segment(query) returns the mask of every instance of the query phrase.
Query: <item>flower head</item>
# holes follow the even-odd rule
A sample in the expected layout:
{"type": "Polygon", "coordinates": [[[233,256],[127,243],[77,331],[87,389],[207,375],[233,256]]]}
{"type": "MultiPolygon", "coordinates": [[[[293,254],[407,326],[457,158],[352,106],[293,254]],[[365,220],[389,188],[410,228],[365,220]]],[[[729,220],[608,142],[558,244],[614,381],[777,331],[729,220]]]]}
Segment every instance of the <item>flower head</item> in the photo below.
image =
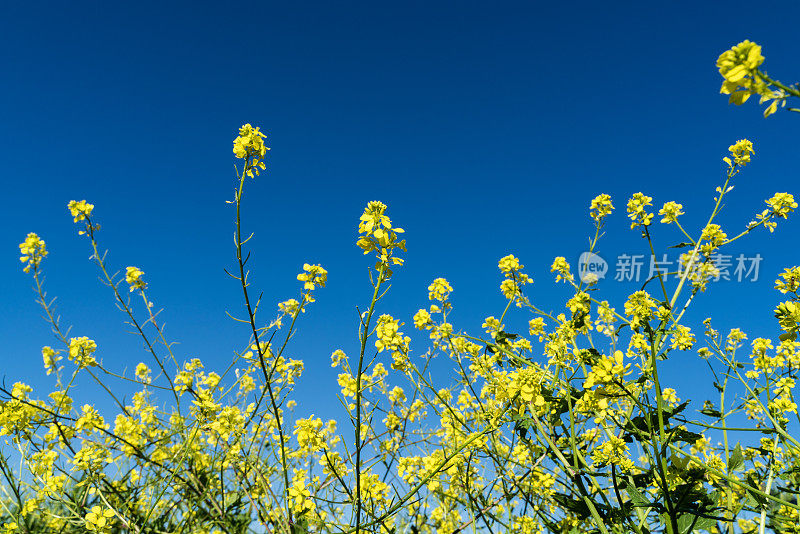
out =
{"type": "Polygon", "coordinates": [[[110,521],[115,515],[114,511],[110,509],[103,510],[101,506],[92,506],[91,510],[84,518],[87,531],[96,532],[107,532],[110,528],[110,521]]]}
{"type": "Polygon", "coordinates": [[[671,201],[664,204],[662,208],[659,212],[659,215],[663,216],[661,222],[668,224],[675,222],[677,222],[677,218],[685,213],[682,210],[683,206],[681,204],[671,201]]]}
{"type": "Polygon", "coordinates": [[[610,195],[606,194],[600,194],[591,201],[590,210],[590,217],[594,219],[597,223],[601,222],[603,218],[611,213],[614,208],[610,195]]]}
{"type": "Polygon", "coordinates": [[[730,102],[738,105],[744,103],[752,93],[760,93],[766,88],[766,84],[757,76],[758,67],[763,63],[764,58],[761,52],[761,47],[755,43],[746,40],[719,55],[716,65],[724,80],[720,92],[724,94],[731,94],[730,102]]]}
{"type": "Polygon", "coordinates": [[[97,349],[97,344],[92,340],[84,336],[77,338],[71,338],[69,345],[69,359],[77,364],[81,368],[93,366],[97,366],[97,363],[95,359],[92,355],[97,349]]]}
{"type": "Polygon", "coordinates": [[[68,208],[76,223],[86,219],[90,216],[94,208],[94,205],[88,203],[84,200],[78,201],[73,200],[68,203],[68,208]]]}
{"type": "Polygon", "coordinates": [[[132,266],[128,266],[126,272],[126,281],[130,286],[130,291],[132,292],[137,289],[144,289],[146,285],[144,281],[141,279],[144,274],[145,273],[136,267],[132,266]]]}
{"type": "Polygon", "coordinates": [[[728,149],[731,156],[733,157],[733,162],[729,157],[722,158],[731,168],[737,165],[742,167],[751,162],[751,154],[754,154],[752,142],[746,139],[738,141],[728,149]]]}
{"type": "Polygon", "coordinates": [[[39,265],[41,261],[48,253],[45,246],[45,242],[35,233],[29,233],[24,242],[19,245],[21,255],[20,261],[27,264],[23,269],[24,272],[29,272],[32,266],[35,270],[39,265]]]}
{"type": "Polygon", "coordinates": [[[327,271],[319,265],[304,264],[303,268],[304,272],[297,275],[297,280],[304,282],[304,289],[311,291],[313,291],[317,284],[324,288],[327,281],[327,271]]]}
{"type": "Polygon", "coordinates": [[[632,198],[628,200],[627,209],[628,217],[632,220],[631,229],[632,229],[638,226],[650,226],[654,214],[646,212],[646,207],[651,205],[652,197],[647,196],[640,192],[634,194],[632,198]]]}
{"type": "Polygon", "coordinates": [[[385,215],[386,205],[378,201],[369,202],[359,220],[358,229],[360,236],[356,244],[364,250],[364,255],[376,250],[378,258],[376,269],[383,267],[386,274],[391,275],[390,265],[402,265],[404,259],[393,257],[395,248],[405,251],[405,240],[398,240],[398,235],[405,231],[401,228],[394,228],[389,217],[385,215]]]}
{"type": "Polygon", "coordinates": [[[265,146],[264,141],[266,135],[261,132],[259,127],[252,127],[249,123],[244,125],[240,128],[238,137],[234,140],[233,147],[233,153],[237,158],[242,159],[249,160],[245,168],[245,172],[248,176],[259,175],[260,171],[266,169],[263,160],[269,148],[265,146]]]}

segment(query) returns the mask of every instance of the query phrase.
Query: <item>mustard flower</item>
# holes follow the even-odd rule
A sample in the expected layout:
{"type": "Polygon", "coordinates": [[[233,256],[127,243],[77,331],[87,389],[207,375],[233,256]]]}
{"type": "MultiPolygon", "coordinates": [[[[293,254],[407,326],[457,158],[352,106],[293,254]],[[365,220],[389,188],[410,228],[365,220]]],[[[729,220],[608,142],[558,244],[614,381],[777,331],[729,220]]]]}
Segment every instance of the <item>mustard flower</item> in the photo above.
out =
{"type": "MultiPolygon", "coordinates": [[[[295,299],[289,299],[285,301],[278,304],[279,310],[283,313],[290,315],[294,315],[300,307],[300,303],[295,299]]],[[[306,311],[303,309],[299,309],[303,312],[306,311]]]]}
{"type": "Polygon", "coordinates": [[[752,76],[756,70],[763,62],[764,58],[761,52],[761,47],[755,43],[745,40],[720,55],[717,61],[717,65],[722,76],[729,82],[737,82],[748,76],[752,76]]]}
{"type": "Polygon", "coordinates": [[[651,318],[657,303],[646,291],[640,290],[630,295],[624,306],[625,310],[625,314],[632,317],[631,324],[631,328],[636,328],[643,322],[645,322],[651,318]]]}
{"type": "Polygon", "coordinates": [[[344,351],[337,349],[332,353],[331,358],[332,364],[331,362],[331,367],[337,367],[347,362],[347,357],[344,351]]]}
{"type": "Polygon", "coordinates": [[[261,132],[259,127],[252,127],[249,123],[244,125],[240,128],[238,137],[234,140],[233,147],[233,152],[236,157],[240,159],[250,160],[249,165],[245,167],[245,174],[251,178],[255,175],[259,175],[261,170],[266,169],[263,160],[269,148],[265,146],[264,141],[266,135],[261,132]]]}
{"type": "Polygon", "coordinates": [[[646,207],[651,205],[652,197],[647,196],[640,192],[634,194],[632,198],[628,200],[627,209],[628,217],[632,220],[631,229],[635,228],[638,226],[650,226],[654,214],[646,212],[646,207]]]}
{"type": "Polygon", "coordinates": [[[95,358],[91,355],[96,351],[97,347],[95,342],[87,337],[83,336],[78,338],[71,338],[69,345],[69,359],[77,364],[81,368],[94,366],[98,366],[95,358]]]}
{"type": "Polygon", "coordinates": [[[515,256],[511,255],[507,255],[499,260],[498,266],[502,273],[507,275],[520,270],[524,267],[515,256]]]}
{"type": "Polygon", "coordinates": [[[771,209],[774,216],[786,219],[788,214],[798,207],[798,203],[794,199],[793,195],[788,193],[776,193],[773,197],[765,201],[771,209]]]}
{"type": "Polygon", "coordinates": [[[663,216],[661,222],[667,224],[677,222],[677,218],[685,213],[682,210],[683,206],[681,204],[671,201],[665,203],[661,209],[658,214],[663,216]]]}
{"type": "Polygon", "coordinates": [[[304,282],[304,289],[311,291],[315,290],[316,285],[320,285],[321,287],[325,287],[327,280],[327,271],[319,265],[311,265],[306,263],[303,267],[304,272],[297,275],[297,280],[304,282]]]}
{"type": "Polygon", "coordinates": [[[499,260],[498,267],[505,276],[505,280],[501,282],[500,289],[502,294],[509,300],[517,300],[516,305],[521,308],[523,300],[521,286],[531,282],[530,278],[527,274],[520,272],[524,267],[514,255],[507,255],[499,260]]]}
{"type": "Polygon", "coordinates": [[[420,330],[427,329],[431,328],[431,324],[432,320],[429,312],[425,309],[421,309],[414,315],[413,319],[415,327],[420,330]]]}
{"type": "Polygon", "coordinates": [[[751,94],[757,94],[766,90],[766,85],[758,76],[758,68],[765,59],[761,53],[761,46],[746,39],[720,55],[716,64],[724,80],[720,90],[720,94],[731,94],[729,102],[739,105],[745,102],[751,94]]]}
{"type": "Polygon", "coordinates": [[[529,320],[529,331],[530,335],[535,336],[540,336],[540,338],[545,335],[544,327],[545,323],[544,318],[540,317],[529,320]]]}
{"type": "Polygon", "coordinates": [[[68,203],[68,208],[76,223],[83,220],[88,219],[94,209],[94,205],[88,203],[84,200],[78,201],[73,200],[68,203]]]}
{"type": "Polygon", "coordinates": [[[739,140],[728,148],[731,157],[733,157],[733,162],[728,156],[722,159],[732,168],[735,166],[746,166],[751,160],[751,154],[754,154],[753,143],[747,139],[739,140]]]}
{"type": "Polygon", "coordinates": [[[24,272],[29,272],[32,266],[35,270],[39,265],[41,261],[48,253],[46,249],[45,242],[35,233],[29,233],[24,242],[19,245],[20,252],[21,254],[20,261],[27,264],[23,269],[24,272]]]}
{"type": "Polygon", "coordinates": [[[610,195],[606,194],[600,194],[591,201],[590,210],[590,217],[598,223],[600,223],[604,217],[612,213],[614,207],[610,195]]]}
{"type": "Polygon", "coordinates": [[[295,471],[295,476],[291,485],[288,490],[289,499],[291,503],[293,513],[298,516],[301,516],[316,509],[316,503],[311,498],[311,494],[306,485],[305,474],[299,471],[295,471]]]}
{"type": "Polygon", "coordinates": [[[101,506],[97,505],[92,507],[91,511],[84,517],[86,529],[91,532],[106,532],[110,530],[112,522],[110,520],[114,517],[115,513],[112,509],[107,509],[103,510],[101,506]]]}
{"type": "Polygon", "coordinates": [[[706,254],[710,254],[715,249],[719,247],[725,243],[727,239],[727,234],[721,229],[720,225],[712,223],[707,225],[703,230],[700,237],[700,241],[707,241],[706,246],[701,246],[701,250],[706,254]]]}
{"type": "Polygon", "coordinates": [[[75,430],[78,432],[84,431],[89,436],[94,430],[107,428],[103,418],[94,407],[86,403],[82,408],[81,416],[78,418],[75,424],[75,430]]]}
{"type": "Polygon", "coordinates": [[[453,289],[447,280],[443,278],[437,278],[428,286],[428,296],[429,300],[436,300],[443,302],[446,300],[453,289]]]}
{"type": "Polygon", "coordinates": [[[128,266],[126,272],[126,281],[130,286],[130,291],[132,292],[137,289],[144,289],[146,285],[144,281],[141,279],[144,274],[145,273],[136,267],[132,266],[128,266]]]}
{"type": "Polygon", "coordinates": [[[674,332],[672,333],[671,346],[673,349],[684,350],[690,350],[693,346],[695,342],[695,337],[691,332],[689,327],[681,325],[677,325],[674,332]]]}
{"type": "Polygon", "coordinates": [[[391,351],[393,359],[392,368],[397,370],[405,371],[410,363],[408,357],[410,338],[404,335],[399,330],[401,323],[390,315],[384,314],[379,317],[375,329],[376,337],[375,346],[379,353],[385,350],[391,351]]]}
{"type": "Polygon", "coordinates": [[[800,330],[800,303],[793,301],[789,301],[779,304],[775,311],[775,317],[778,319],[781,329],[788,333],[793,333],[800,330]]]}
{"type": "Polygon", "coordinates": [[[42,347],[42,355],[44,366],[46,370],[46,374],[49,375],[56,371],[57,366],[57,362],[61,360],[61,356],[58,356],[59,352],[55,350],[48,346],[42,347]]]}
{"type": "Polygon", "coordinates": [[[150,377],[151,369],[145,364],[141,362],[137,366],[135,370],[135,375],[141,382],[149,384],[151,380],[150,377]]]}
{"type": "Polygon", "coordinates": [[[573,282],[574,278],[570,271],[570,266],[564,257],[556,257],[554,260],[550,270],[552,272],[557,272],[556,278],[556,282],[563,280],[569,282],[573,282]]]}
{"type": "Polygon", "coordinates": [[[624,365],[624,355],[622,351],[616,350],[613,356],[602,356],[595,365],[593,365],[591,371],[584,382],[584,388],[588,389],[598,384],[603,385],[612,383],[617,380],[622,380],[630,368],[630,364],[624,365]]]}
{"type": "Polygon", "coordinates": [[[775,288],[784,294],[790,292],[795,293],[800,287],[800,266],[796,266],[784,269],[784,272],[779,275],[781,279],[775,280],[775,288]]]}
{"type": "Polygon", "coordinates": [[[356,244],[364,250],[364,255],[377,250],[378,261],[376,269],[382,265],[387,275],[391,275],[390,265],[402,265],[403,260],[393,256],[396,248],[405,251],[405,240],[398,241],[398,234],[404,233],[403,228],[394,228],[389,217],[385,215],[386,205],[378,201],[369,202],[360,218],[358,229],[360,236],[356,244]]]}

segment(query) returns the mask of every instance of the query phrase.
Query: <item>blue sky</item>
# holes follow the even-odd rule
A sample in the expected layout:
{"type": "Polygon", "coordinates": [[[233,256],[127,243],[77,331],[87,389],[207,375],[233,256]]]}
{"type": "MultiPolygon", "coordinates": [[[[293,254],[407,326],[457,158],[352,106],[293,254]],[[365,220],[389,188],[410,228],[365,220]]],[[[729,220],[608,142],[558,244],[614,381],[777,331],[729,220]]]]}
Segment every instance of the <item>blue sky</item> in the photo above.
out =
{"type": "MultiPolygon", "coordinates": [[[[231,144],[239,125],[249,121],[269,134],[268,173],[247,184],[244,223],[253,233],[252,281],[267,303],[298,296],[296,277],[304,262],[323,264],[330,282],[303,320],[288,355],[306,360],[306,376],[297,390],[302,412],[326,413],[337,390],[328,357],[335,348],[356,353],[357,306],[365,307],[371,294],[366,259],[355,245],[357,219],[368,200],[384,201],[395,224],[406,228],[409,252],[380,311],[403,319],[409,332],[412,314],[427,303],[427,285],[441,275],[454,285],[455,326],[476,333],[484,317],[502,312],[497,259],[513,252],[535,281],[529,292],[539,307],[559,312],[569,292],[554,285],[549,269],[554,256],[565,256],[574,265],[592,233],[587,203],[601,191],[612,195],[616,207],[600,255],[646,254],[645,246],[623,215],[627,197],[640,190],[653,197],[657,209],[667,199],[684,203],[686,227],[696,232],[706,219],[723,173],[721,159],[730,144],[745,136],[755,142],[755,160],[740,177],[720,222],[732,234],[743,227],[775,191],[796,192],[799,116],[783,112],[765,120],[755,101],[736,109],[720,94],[715,60],[722,51],[746,38],[762,44],[767,72],[788,83],[800,76],[796,47],[797,6],[766,10],[749,3],[542,3],[328,2],[240,4],[234,9],[202,2],[117,4],[44,2],[2,6],[0,38],[3,71],[0,152],[5,200],[0,235],[0,327],[2,372],[8,384],[22,379],[46,394],[39,349],[54,341],[33,300],[29,277],[22,273],[16,246],[33,230],[48,242],[47,286],[72,334],[93,337],[106,366],[118,370],[147,358],[90,263],[88,242],[78,236],[65,206],[72,199],[92,201],[111,266],[139,265],[181,357],[201,357],[209,369],[221,366],[247,341],[247,330],[224,315],[243,313],[239,289],[222,271],[234,265],[232,197],[235,177],[231,144]]],[[[728,252],[763,256],[758,282],[716,284],[697,300],[721,329],[750,326],[751,337],[777,335],[772,312],[780,296],[770,288],[779,271],[798,262],[796,247],[800,227],[790,219],[771,236],[762,230],[728,252]]],[[[693,352],[666,362],[665,378],[679,381],[683,398],[709,383],[693,352]]],[[[636,286],[606,279],[599,285],[618,309],[636,286]]],[[[655,228],[656,245],[663,249],[681,240],[672,227],[655,228]]],[[[708,315],[697,311],[688,318],[694,322],[708,315]]]]}

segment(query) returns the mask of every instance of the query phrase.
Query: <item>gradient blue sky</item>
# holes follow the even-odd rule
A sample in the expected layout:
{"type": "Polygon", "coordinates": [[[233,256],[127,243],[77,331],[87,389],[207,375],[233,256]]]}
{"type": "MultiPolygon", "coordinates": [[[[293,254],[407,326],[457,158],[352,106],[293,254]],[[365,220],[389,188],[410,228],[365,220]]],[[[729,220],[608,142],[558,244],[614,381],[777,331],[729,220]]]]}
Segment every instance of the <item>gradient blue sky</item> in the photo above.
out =
{"type": "MultiPolygon", "coordinates": [[[[587,203],[599,192],[611,193],[618,210],[609,223],[600,255],[645,254],[645,244],[628,227],[623,210],[628,196],[640,190],[654,197],[656,208],[669,199],[684,203],[686,227],[696,230],[705,221],[724,169],[721,160],[731,142],[747,136],[757,148],[753,164],[740,177],[721,220],[731,234],[744,226],[775,191],[797,192],[799,116],[784,112],[765,120],[755,101],[736,109],[719,93],[718,53],[746,38],[762,44],[768,72],[788,83],[800,76],[797,48],[798,4],[759,10],[754,3],[718,2],[498,2],[336,2],[214,4],[206,2],[177,3],[38,2],[3,5],[0,20],[0,52],[3,68],[0,161],[5,201],[0,236],[0,306],[1,372],[9,384],[21,379],[43,389],[50,386],[41,369],[40,346],[54,342],[19,263],[17,245],[33,230],[48,242],[47,286],[72,334],[94,337],[105,365],[118,370],[147,358],[90,263],[88,243],[78,235],[65,206],[71,198],[92,201],[111,266],[140,266],[181,357],[201,357],[209,369],[224,365],[247,340],[247,330],[224,315],[243,312],[238,286],[222,272],[234,265],[232,196],[235,182],[231,144],[241,123],[259,125],[269,136],[268,173],[247,184],[244,223],[253,233],[253,282],[268,304],[298,296],[296,277],[304,262],[323,264],[330,281],[301,323],[288,355],[306,360],[307,373],[298,390],[302,413],[326,414],[337,390],[328,357],[336,347],[356,353],[357,308],[369,302],[368,261],[355,246],[357,219],[368,200],[384,201],[395,224],[405,228],[410,250],[380,311],[403,319],[409,332],[412,314],[427,302],[427,284],[440,275],[452,282],[455,326],[476,334],[484,317],[502,312],[497,260],[510,252],[520,257],[535,282],[529,292],[539,307],[559,312],[568,293],[548,272],[554,256],[565,255],[574,265],[592,232],[587,203]]],[[[716,283],[696,304],[709,309],[719,329],[751,326],[751,335],[777,335],[772,311],[779,299],[771,284],[783,267],[797,263],[798,224],[790,220],[770,236],[763,230],[728,251],[764,256],[758,283],[716,283]]],[[[686,398],[709,384],[695,355],[688,353],[665,362],[665,375],[686,398]]],[[[639,286],[606,280],[599,285],[620,310],[625,295],[639,286]]],[[[672,227],[655,229],[656,244],[663,248],[681,240],[672,227]]]]}

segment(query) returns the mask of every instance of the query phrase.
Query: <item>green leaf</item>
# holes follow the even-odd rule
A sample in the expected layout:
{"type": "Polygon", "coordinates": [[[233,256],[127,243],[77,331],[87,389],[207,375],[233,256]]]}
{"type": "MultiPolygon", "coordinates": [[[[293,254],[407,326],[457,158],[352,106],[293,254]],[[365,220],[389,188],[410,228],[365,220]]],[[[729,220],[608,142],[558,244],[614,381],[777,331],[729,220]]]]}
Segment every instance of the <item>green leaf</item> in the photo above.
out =
{"type": "Polygon", "coordinates": [[[744,464],[744,457],[742,451],[741,445],[738,442],[728,461],[728,471],[731,472],[738,470],[742,468],[744,464]]]}

